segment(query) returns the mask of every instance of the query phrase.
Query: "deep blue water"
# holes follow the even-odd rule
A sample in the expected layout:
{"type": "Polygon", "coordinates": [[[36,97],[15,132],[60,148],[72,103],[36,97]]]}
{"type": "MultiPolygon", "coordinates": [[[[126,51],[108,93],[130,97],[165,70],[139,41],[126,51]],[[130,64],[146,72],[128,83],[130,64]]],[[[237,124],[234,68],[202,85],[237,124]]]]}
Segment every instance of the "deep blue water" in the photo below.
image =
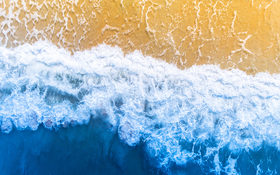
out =
{"type": "MultiPolygon", "coordinates": [[[[218,172],[212,172],[213,164],[213,158],[201,159],[204,161],[202,165],[195,161],[202,158],[195,158],[184,165],[178,166],[172,164],[167,168],[154,168],[153,164],[155,160],[150,159],[146,154],[143,144],[134,147],[130,147],[120,141],[117,134],[111,131],[109,125],[101,119],[94,119],[87,125],[83,125],[50,130],[40,126],[37,131],[25,130],[23,131],[15,130],[8,134],[0,134],[0,165],[1,175],[38,175],[65,174],[72,175],[103,174],[129,174],[133,175],[158,174],[188,174],[192,175],[207,174],[215,174],[218,172]]],[[[252,175],[257,173],[259,167],[263,171],[259,174],[277,174],[280,170],[280,152],[275,148],[264,144],[258,151],[242,150],[237,153],[233,153],[226,148],[219,149],[219,156],[221,163],[224,167],[220,174],[228,174],[226,168],[227,161],[230,156],[237,159],[236,168],[238,174],[252,175]]],[[[207,146],[197,145],[197,150],[207,146]]]]}
{"type": "Polygon", "coordinates": [[[48,130],[41,126],[35,131],[21,131],[15,130],[8,134],[0,134],[0,163],[1,175],[24,174],[33,175],[66,174],[140,174],[150,174],[148,170],[142,148],[139,146],[131,148],[120,142],[116,134],[107,130],[107,124],[98,119],[93,121],[86,125],[65,128],[61,128],[58,130],[48,130]]]}
{"type": "Polygon", "coordinates": [[[72,55],[63,49],[59,49],[50,43],[41,41],[32,45],[27,44],[11,49],[0,46],[0,175],[65,174],[168,174],[175,175],[188,174],[192,175],[209,174],[240,174],[244,175],[257,174],[280,174],[280,76],[263,73],[252,76],[238,70],[223,70],[213,65],[195,66],[185,70],[180,70],[175,66],[144,56],[137,52],[125,56],[120,49],[102,45],[83,52],[77,52],[72,55]]]}

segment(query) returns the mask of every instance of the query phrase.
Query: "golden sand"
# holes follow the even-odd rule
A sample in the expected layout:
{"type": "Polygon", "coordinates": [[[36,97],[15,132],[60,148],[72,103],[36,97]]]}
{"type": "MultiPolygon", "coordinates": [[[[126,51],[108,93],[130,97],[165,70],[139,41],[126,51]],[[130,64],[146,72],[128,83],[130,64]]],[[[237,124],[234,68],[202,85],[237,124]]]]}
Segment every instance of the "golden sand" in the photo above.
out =
{"type": "Polygon", "coordinates": [[[58,46],[66,48],[72,51],[88,49],[101,43],[120,46],[126,53],[136,50],[141,50],[143,54],[162,59],[176,64],[181,68],[189,67],[195,64],[219,64],[223,68],[238,68],[250,74],[266,71],[271,73],[280,72],[279,58],[280,52],[280,3],[276,0],[141,0],[41,0],[0,0],[0,38],[3,45],[11,47],[27,42],[32,43],[40,39],[49,40],[58,46]]]}

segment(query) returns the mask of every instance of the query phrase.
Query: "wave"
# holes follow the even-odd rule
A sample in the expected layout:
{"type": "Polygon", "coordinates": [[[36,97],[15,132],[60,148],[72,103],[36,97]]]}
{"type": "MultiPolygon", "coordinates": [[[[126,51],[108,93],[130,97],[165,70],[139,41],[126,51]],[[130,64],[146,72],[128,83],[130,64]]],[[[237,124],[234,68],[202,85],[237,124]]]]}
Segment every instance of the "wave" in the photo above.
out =
{"type": "MultiPolygon", "coordinates": [[[[139,52],[124,55],[120,48],[101,45],[86,51],[77,52],[73,54],[46,41],[39,41],[32,45],[26,44],[13,48],[0,47],[0,121],[1,131],[5,133],[11,132],[13,128],[20,130],[30,129],[35,130],[41,125],[53,129],[88,123],[91,118],[100,118],[110,124],[110,130],[118,133],[119,140],[132,147],[143,144],[150,160],[155,160],[152,166],[160,168],[167,168],[173,165],[182,166],[190,161],[194,161],[202,164],[211,162],[213,171],[238,173],[236,166],[239,152],[244,150],[256,152],[262,149],[264,144],[274,147],[278,152],[280,145],[280,79],[279,74],[258,73],[254,77],[236,69],[230,70],[223,70],[215,65],[196,66],[183,70],[159,60],[144,56],[139,52]],[[231,154],[226,154],[224,150],[229,150],[231,154]],[[220,154],[225,154],[227,158],[222,158],[220,154]]],[[[262,166],[262,161],[258,161],[255,168],[262,166]]]]}

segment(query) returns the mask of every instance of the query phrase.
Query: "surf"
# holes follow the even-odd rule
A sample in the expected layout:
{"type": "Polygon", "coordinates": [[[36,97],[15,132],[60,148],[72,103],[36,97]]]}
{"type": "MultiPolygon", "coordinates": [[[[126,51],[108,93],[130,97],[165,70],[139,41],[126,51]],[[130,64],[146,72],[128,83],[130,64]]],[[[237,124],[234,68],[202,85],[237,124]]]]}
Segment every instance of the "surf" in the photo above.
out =
{"type": "MultiPolygon", "coordinates": [[[[113,47],[103,44],[89,50],[76,52],[74,54],[47,41],[40,41],[33,44],[26,44],[13,48],[0,47],[0,113],[1,138],[17,139],[21,132],[34,131],[34,139],[38,141],[37,132],[48,133],[49,129],[56,133],[68,132],[76,127],[90,127],[89,123],[96,121],[102,121],[106,126],[103,130],[117,138],[119,144],[123,144],[127,150],[139,148],[145,156],[140,160],[149,162],[147,166],[157,172],[171,174],[191,171],[190,167],[194,167],[202,173],[231,173],[235,174],[253,172],[261,174],[267,172],[279,172],[280,168],[277,164],[277,158],[273,154],[279,155],[279,122],[280,79],[278,74],[259,73],[254,76],[236,69],[230,70],[223,70],[219,66],[211,65],[195,66],[182,70],[171,64],[146,56],[137,51],[127,55],[118,47],[113,47]]],[[[85,133],[73,132],[72,139],[79,141],[85,133]]],[[[109,143],[112,137],[104,138],[104,143],[109,143]]],[[[28,142],[29,147],[37,147],[28,142]]],[[[51,139],[55,136],[51,136],[42,139],[51,139]]],[[[88,144],[95,144],[89,140],[88,144]]]]}

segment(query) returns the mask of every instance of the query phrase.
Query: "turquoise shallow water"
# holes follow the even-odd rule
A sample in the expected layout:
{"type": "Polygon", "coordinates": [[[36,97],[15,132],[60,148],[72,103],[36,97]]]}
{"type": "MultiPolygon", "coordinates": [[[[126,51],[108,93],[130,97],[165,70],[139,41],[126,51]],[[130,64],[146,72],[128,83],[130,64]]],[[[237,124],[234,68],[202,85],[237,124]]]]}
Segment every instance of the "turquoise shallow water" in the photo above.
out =
{"type": "Polygon", "coordinates": [[[278,74],[273,75],[265,73],[260,73],[255,76],[248,75],[238,70],[223,70],[213,65],[197,66],[184,70],[180,70],[174,66],[142,55],[138,51],[125,56],[120,49],[102,45],[87,51],[77,52],[72,55],[63,49],[59,49],[50,43],[41,41],[31,45],[26,44],[12,49],[0,47],[0,126],[1,131],[0,140],[0,167],[3,174],[277,174],[280,170],[279,150],[280,130],[280,78],[278,74]]]}

